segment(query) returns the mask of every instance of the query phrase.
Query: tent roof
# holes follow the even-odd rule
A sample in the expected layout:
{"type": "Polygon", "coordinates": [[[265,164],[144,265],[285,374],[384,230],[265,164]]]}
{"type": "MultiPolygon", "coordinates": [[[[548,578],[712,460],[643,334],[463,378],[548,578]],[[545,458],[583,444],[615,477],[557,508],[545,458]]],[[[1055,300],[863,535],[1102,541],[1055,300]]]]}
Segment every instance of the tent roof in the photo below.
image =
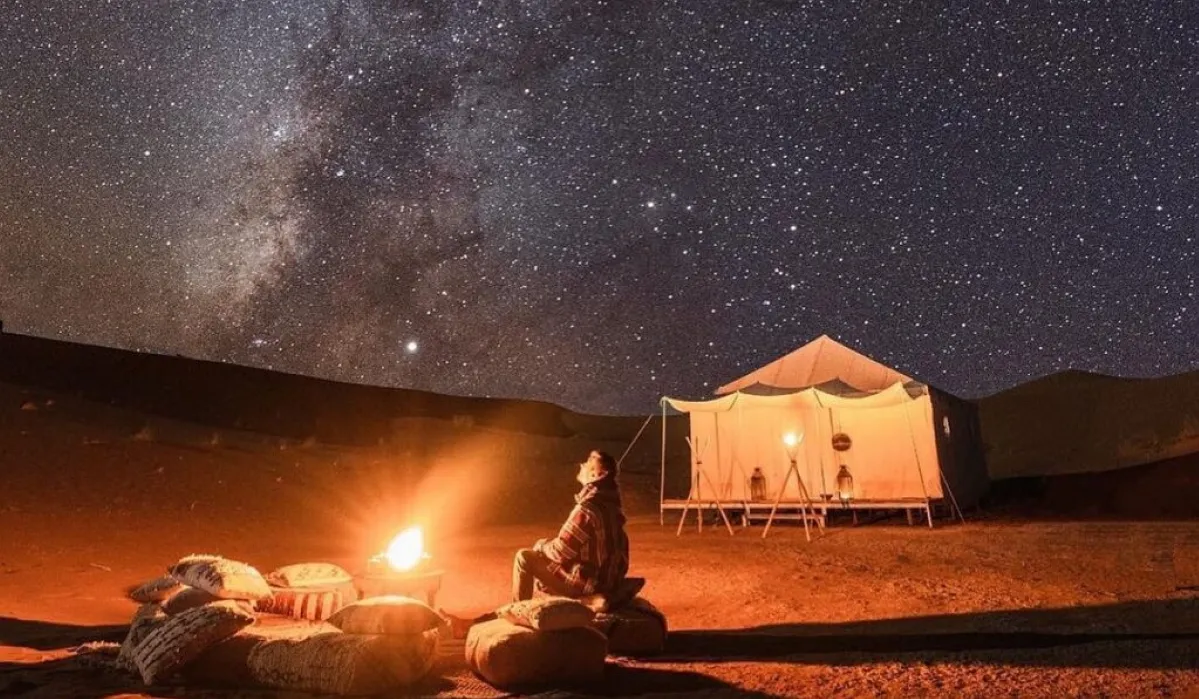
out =
{"type": "Polygon", "coordinates": [[[687,413],[702,412],[726,412],[738,407],[752,408],[756,407],[789,408],[803,409],[808,408],[874,409],[906,404],[916,399],[902,383],[897,382],[884,390],[875,393],[851,397],[841,396],[814,388],[784,394],[764,395],[739,392],[705,401],[688,401],[666,397],[662,400],[676,411],[687,413]]]}
{"type": "Polygon", "coordinates": [[[910,383],[913,379],[838,342],[825,334],[815,340],[780,358],[738,379],[718,388],[715,394],[724,395],[745,389],[757,384],[777,388],[796,390],[838,381],[862,392],[871,392],[884,390],[896,383],[910,383]]]}

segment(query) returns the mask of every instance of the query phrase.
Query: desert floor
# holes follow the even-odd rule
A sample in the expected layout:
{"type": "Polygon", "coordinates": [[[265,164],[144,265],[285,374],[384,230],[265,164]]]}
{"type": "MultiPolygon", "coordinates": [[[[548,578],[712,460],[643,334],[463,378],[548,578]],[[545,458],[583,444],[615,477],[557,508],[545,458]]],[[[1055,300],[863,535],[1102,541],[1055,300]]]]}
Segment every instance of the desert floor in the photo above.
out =
{"type": "MultiPolygon", "coordinates": [[[[763,540],[757,527],[730,536],[718,527],[688,528],[680,538],[653,517],[639,517],[631,524],[635,573],[650,579],[644,594],[670,617],[672,634],[667,655],[654,661],[614,664],[612,686],[592,690],[595,694],[694,693],[733,695],[888,697],[913,696],[1184,696],[1199,684],[1199,572],[1197,523],[1022,523],[988,520],[928,529],[894,520],[853,527],[837,525],[809,544],[798,527],[782,527],[763,540]]],[[[118,636],[134,606],[121,593],[129,583],[149,578],[182,553],[210,549],[234,536],[235,523],[221,521],[206,531],[193,520],[184,530],[167,522],[81,531],[76,520],[56,539],[7,528],[0,553],[0,695],[34,697],[154,696],[247,697],[278,694],[167,687],[148,693],[135,679],[103,675],[72,661],[70,647],[88,640],[118,636]]],[[[483,611],[503,602],[508,588],[510,552],[552,529],[548,526],[499,527],[444,538],[432,553],[447,575],[439,605],[457,614],[483,611]]],[[[265,537],[247,534],[222,548],[264,567],[319,557],[353,566],[355,561],[328,550],[312,550],[311,536],[300,526],[265,537]]]]}
{"type": "MultiPolygon", "coordinates": [[[[971,514],[966,525],[908,526],[901,517],[852,527],[839,521],[809,544],[798,526],[779,527],[763,540],[757,527],[731,536],[713,525],[698,533],[692,523],[680,538],[655,515],[657,472],[635,469],[622,478],[632,511],[633,574],[649,578],[644,594],[667,614],[672,626],[667,655],[650,662],[613,662],[602,695],[686,694],[869,697],[952,696],[956,697],[1183,696],[1199,686],[1199,521],[1072,522],[1008,510],[971,514]]],[[[426,524],[432,561],[447,573],[438,605],[457,615],[487,611],[506,600],[512,552],[554,531],[571,506],[573,463],[595,444],[588,440],[531,440],[481,432],[444,437],[448,445],[471,441],[477,453],[448,451],[418,484],[405,474],[402,451],[337,449],[158,420],[61,396],[50,397],[0,386],[0,695],[32,698],[146,696],[220,699],[284,696],[277,692],[233,692],[183,687],[144,688],[136,679],[97,670],[70,650],[84,642],[121,638],[134,607],[122,594],[127,587],[158,575],[181,555],[206,551],[248,561],[264,570],[299,561],[330,560],[357,570],[406,519],[426,524]],[[485,510],[496,520],[536,519],[520,526],[486,524],[485,510]]]]}

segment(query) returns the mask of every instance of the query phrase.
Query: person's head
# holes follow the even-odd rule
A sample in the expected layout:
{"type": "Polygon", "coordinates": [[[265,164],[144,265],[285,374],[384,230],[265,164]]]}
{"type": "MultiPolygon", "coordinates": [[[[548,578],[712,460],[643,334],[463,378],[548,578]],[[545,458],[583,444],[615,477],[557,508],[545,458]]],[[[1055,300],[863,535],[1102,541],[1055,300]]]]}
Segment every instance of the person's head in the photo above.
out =
{"type": "Polygon", "coordinates": [[[606,479],[615,479],[618,469],[615,459],[610,455],[602,451],[592,450],[585,461],[580,464],[577,479],[583,485],[597,483],[606,479]]]}

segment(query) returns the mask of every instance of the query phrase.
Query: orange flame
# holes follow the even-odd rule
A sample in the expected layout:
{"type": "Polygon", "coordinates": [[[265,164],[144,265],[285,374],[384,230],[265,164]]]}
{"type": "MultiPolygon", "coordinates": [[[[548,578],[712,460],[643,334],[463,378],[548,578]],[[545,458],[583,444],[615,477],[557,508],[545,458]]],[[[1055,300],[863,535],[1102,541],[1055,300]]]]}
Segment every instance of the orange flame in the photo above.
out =
{"type": "Polygon", "coordinates": [[[425,558],[422,530],[418,527],[412,527],[399,533],[393,538],[383,556],[391,567],[398,571],[408,571],[415,567],[425,558]]]}

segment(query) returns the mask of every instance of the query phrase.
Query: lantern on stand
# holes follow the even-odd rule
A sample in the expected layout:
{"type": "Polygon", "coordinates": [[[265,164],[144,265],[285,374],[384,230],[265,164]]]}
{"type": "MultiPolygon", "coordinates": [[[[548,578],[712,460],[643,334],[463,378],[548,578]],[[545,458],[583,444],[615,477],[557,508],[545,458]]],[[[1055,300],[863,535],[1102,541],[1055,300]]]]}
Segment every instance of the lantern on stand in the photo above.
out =
{"type": "Polygon", "coordinates": [[[836,478],[836,489],[838,498],[844,507],[847,507],[854,496],[854,489],[853,478],[846,465],[842,464],[836,478]]]}
{"type": "Polygon", "coordinates": [[[760,467],[755,467],[751,475],[749,484],[750,486],[751,501],[764,501],[766,498],[766,479],[760,467]]]}

